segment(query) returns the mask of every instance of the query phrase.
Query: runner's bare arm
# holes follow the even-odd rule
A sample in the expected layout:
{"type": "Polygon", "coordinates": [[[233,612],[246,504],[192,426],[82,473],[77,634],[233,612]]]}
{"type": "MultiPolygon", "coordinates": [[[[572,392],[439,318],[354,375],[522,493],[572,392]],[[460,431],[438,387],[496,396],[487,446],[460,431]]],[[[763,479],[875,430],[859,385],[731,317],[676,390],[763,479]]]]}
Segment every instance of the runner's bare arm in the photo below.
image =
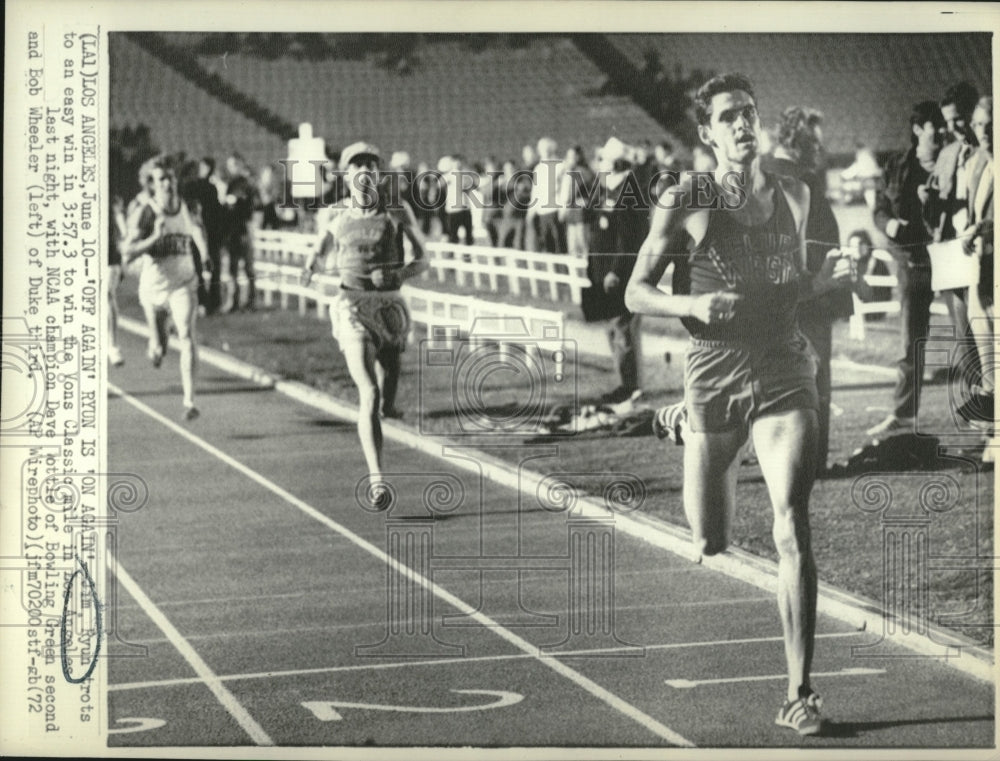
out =
{"type": "Polygon", "coordinates": [[[162,236],[164,221],[163,217],[159,214],[155,216],[149,236],[144,239],[139,239],[142,232],[140,228],[141,214],[133,218],[128,237],[123,241],[121,250],[123,258],[126,264],[147,252],[162,236]]]}
{"type": "Polygon", "coordinates": [[[625,301],[628,309],[636,313],[665,316],[686,316],[690,313],[692,297],[683,295],[668,295],[657,287],[669,264],[673,252],[669,251],[669,242],[677,239],[685,226],[691,194],[690,184],[683,183],[664,192],[654,213],[649,233],[639,250],[635,267],[625,290],[625,301]]]}
{"type": "Polygon", "coordinates": [[[738,294],[719,292],[695,296],[663,293],[658,286],[672,258],[685,254],[681,250],[670,250],[670,244],[682,239],[681,233],[688,233],[697,243],[703,238],[707,228],[707,211],[692,209],[693,188],[689,176],[681,184],[666,189],[661,196],[651,223],[650,233],[640,248],[635,268],[626,288],[625,297],[627,309],[637,313],[660,316],[693,317],[707,324],[731,319],[738,294]]]}
{"type": "Polygon", "coordinates": [[[303,267],[300,280],[303,285],[309,285],[315,271],[316,261],[325,257],[332,247],[334,242],[332,234],[329,231],[325,230],[318,235],[316,244],[310,253],[303,267]]]}

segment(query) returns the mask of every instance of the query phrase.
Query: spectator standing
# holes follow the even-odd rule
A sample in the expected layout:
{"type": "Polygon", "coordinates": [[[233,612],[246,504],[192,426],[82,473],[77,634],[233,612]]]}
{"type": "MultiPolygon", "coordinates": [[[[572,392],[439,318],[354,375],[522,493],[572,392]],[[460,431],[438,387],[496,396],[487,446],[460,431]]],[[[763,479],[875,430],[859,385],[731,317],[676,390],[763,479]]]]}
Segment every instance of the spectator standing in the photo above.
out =
{"type": "Polygon", "coordinates": [[[522,250],[526,250],[527,211],[532,199],[532,173],[525,169],[518,169],[513,161],[509,160],[504,163],[502,180],[498,187],[502,204],[499,246],[522,250]]]}
{"type": "MultiPolygon", "coordinates": [[[[794,106],[785,110],[782,116],[773,155],[761,163],[771,172],[792,177],[805,183],[811,192],[807,224],[806,263],[808,271],[814,275],[820,271],[831,248],[838,248],[840,240],[839,227],[825,192],[825,183],[822,178],[820,158],[822,153],[821,114],[815,110],[794,106]]],[[[825,474],[829,449],[831,392],[832,326],[835,320],[853,315],[853,302],[849,285],[845,284],[799,302],[797,313],[799,327],[809,340],[817,354],[817,390],[819,397],[816,464],[818,477],[825,474]]]]}
{"type": "Polygon", "coordinates": [[[217,186],[212,180],[215,170],[215,159],[207,156],[199,160],[196,178],[189,183],[183,195],[189,202],[192,210],[200,219],[205,232],[211,269],[207,293],[206,314],[212,314],[218,311],[221,304],[221,247],[224,231],[225,220],[217,186]]]}
{"type": "MultiPolygon", "coordinates": [[[[529,210],[534,199],[535,189],[535,170],[539,162],[539,157],[535,147],[530,144],[525,144],[522,149],[520,169],[528,171],[531,182],[532,197],[525,206],[525,210],[529,210]]],[[[540,247],[538,235],[537,216],[528,212],[525,217],[524,240],[523,250],[532,251],[540,251],[540,247]]]]}
{"type": "Polygon", "coordinates": [[[567,151],[559,199],[561,207],[558,212],[561,221],[565,226],[568,253],[572,255],[584,256],[590,253],[593,221],[592,199],[596,197],[596,188],[597,178],[586,162],[585,154],[580,146],[575,146],[567,151]]]}
{"type": "Polygon", "coordinates": [[[414,212],[418,226],[424,236],[429,240],[434,240],[440,237],[442,229],[442,209],[445,202],[442,176],[440,172],[431,169],[427,162],[421,162],[418,166],[416,175],[414,179],[414,212]]]}
{"type": "Polygon", "coordinates": [[[445,186],[444,217],[444,231],[449,242],[454,244],[461,242],[465,245],[474,244],[473,224],[469,194],[474,184],[467,179],[475,176],[465,164],[463,157],[455,155],[442,159],[438,169],[443,173],[445,186]],[[465,231],[460,239],[459,230],[465,231]]]}
{"type": "Polygon", "coordinates": [[[602,148],[600,203],[591,255],[588,259],[588,276],[592,285],[584,294],[584,317],[589,321],[605,321],[608,339],[620,384],[601,398],[604,403],[617,404],[634,397],[640,389],[640,357],[639,334],[642,317],[626,308],[624,292],[636,262],[636,256],[643,239],[646,220],[637,181],[626,158],[626,147],[614,137],[602,148]]]}
{"type": "Polygon", "coordinates": [[[283,206],[285,198],[290,198],[290,193],[280,178],[280,173],[275,171],[272,166],[266,166],[261,169],[258,185],[258,201],[261,214],[260,228],[266,230],[295,230],[298,226],[298,217],[297,208],[291,204],[283,206]]]}
{"type": "Polygon", "coordinates": [[[482,224],[489,238],[490,245],[496,247],[499,241],[503,203],[500,190],[503,174],[495,157],[490,155],[485,160],[479,186],[480,196],[482,204],[482,224]]]}
{"type": "MultiPolygon", "coordinates": [[[[994,241],[994,180],[992,96],[985,96],[978,102],[970,122],[980,148],[968,162],[968,227],[962,232],[968,253],[979,258],[979,283],[969,289],[968,300],[971,329],[977,346],[981,370],[979,381],[971,390],[970,398],[957,412],[968,421],[980,424],[989,437],[994,424],[996,355],[994,340],[994,241]]],[[[992,461],[996,441],[988,441],[983,460],[992,461]]]]}
{"type": "MultiPolygon", "coordinates": [[[[941,149],[929,182],[925,207],[925,218],[932,231],[935,243],[956,238],[959,232],[966,229],[968,218],[968,163],[975,151],[976,141],[971,129],[970,120],[978,98],[977,90],[966,81],[949,88],[941,102],[941,113],[946,129],[945,140],[948,144],[941,149]]],[[[967,289],[948,289],[941,293],[947,306],[956,337],[960,340],[969,334],[969,313],[967,301],[967,289]]],[[[967,382],[975,372],[975,367],[957,367],[962,382],[967,382]]]]}
{"type": "Polygon", "coordinates": [[[528,211],[528,221],[536,225],[538,250],[549,253],[557,254],[566,252],[565,236],[558,218],[558,193],[564,168],[557,155],[557,142],[547,137],[539,140],[538,145],[539,160],[534,169],[534,183],[532,203],[528,211]]]}
{"type": "Polygon", "coordinates": [[[880,423],[867,431],[868,435],[880,437],[913,431],[919,403],[919,381],[923,372],[923,358],[919,343],[928,336],[932,300],[930,260],[927,245],[933,238],[924,221],[923,199],[940,150],[940,131],[944,124],[938,104],[931,100],[915,105],[910,117],[911,148],[905,153],[892,158],[886,168],[883,188],[876,197],[873,219],[876,226],[888,238],[891,252],[896,261],[901,309],[901,357],[898,362],[898,377],[893,396],[893,412],[880,423]]]}
{"type": "Polygon", "coordinates": [[[237,311],[241,305],[239,279],[239,268],[242,261],[248,289],[246,307],[250,311],[255,310],[255,277],[252,245],[250,231],[250,224],[255,208],[258,204],[257,195],[248,166],[240,153],[233,153],[227,159],[226,166],[228,179],[224,201],[227,221],[226,226],[225,246],[229,256],[228,268],[231,279],[231,294],[227,312],[237,311]]]}

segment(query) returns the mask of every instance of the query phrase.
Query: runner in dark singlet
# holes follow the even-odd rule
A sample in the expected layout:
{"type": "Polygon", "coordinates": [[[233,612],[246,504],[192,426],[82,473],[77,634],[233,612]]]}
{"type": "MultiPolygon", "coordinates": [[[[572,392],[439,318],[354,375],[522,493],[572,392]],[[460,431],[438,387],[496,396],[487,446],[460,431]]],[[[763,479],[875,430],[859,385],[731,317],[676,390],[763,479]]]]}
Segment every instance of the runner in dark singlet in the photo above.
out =
{"type": "Polygon", "coordinates": [[[308,284],[320,258],[326,265],[326,270],[340,275],[341,288],[330,310],[333,335],[340,345],[352,378],[359,390],[358,430],[372,486],[369,496],[375,506],[388,507],[388,491],[383,487],[382,436],[380,417],[400,417],[395,405],[400,369],[400,358],[405,346],[410,323],[408,310],[398,291],[403,281],[425,271],[424,241],[409,205],[400,199],[386,199],[378,191],[379,151],[368,143],[355,143],[343,150],[340,164],[350,196],[334,208],[313,255],[305,265],[303,280],[308,284]],[[408,263],[403,262],[403,236],[410,240],[412,260],[408,263]]]}
{"type": "Polygon", "coordinates": [[[759,167],[760,122],[751,83],[742,75],[730,74],[710,79],[695,96],[700,139],[714,151],[719,167],[709,188],[690,179],[663,193],[625,295],[628,308],[639,313],[680,317],[693,335],[685,370],[685,402],[689,416],[684,453],[684,506],[698,558],[722,552],[728,543],[741,450],[751,434],[774,510],[774,536],[779,556],[778,595],[788,669],[787,698],[775,722],[807,735],[821,732],[820,702],[809,681],[816,616],[816,575],[808,528],[808,502],[815,472],[816,405],[815,363],[807,341],[796,331],[795,306],[802,295],[828,289],[850,274],[846,260],[833,251],[815,278],[805,270],[805,224],[809,203],[809,189],[797,180],[764,174],[759,167]],[[674,295],[664,294],[657,286],[671,260],[683,267],[674,295]],[[686,252],[670,246],[686,237],[691,243],[686,252]]]}

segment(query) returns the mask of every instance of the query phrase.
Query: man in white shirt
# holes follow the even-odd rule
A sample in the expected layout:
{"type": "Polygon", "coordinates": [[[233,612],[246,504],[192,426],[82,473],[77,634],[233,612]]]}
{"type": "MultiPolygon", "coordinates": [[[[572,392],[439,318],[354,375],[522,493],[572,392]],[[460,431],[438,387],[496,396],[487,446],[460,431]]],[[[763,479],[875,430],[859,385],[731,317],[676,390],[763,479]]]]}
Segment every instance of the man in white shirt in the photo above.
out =
{"type": "Polygon", "coordinates": [[[538,239],[538,248],[542,251],[550,253],[566,253],[565,236],[557,213],[560,207],[558,200],[562,177],[565,167],[557,155],[558,146],[555,140],[546,137],[539,140],[538,145],[539,160],[534,169],[534,183],[532,203],[528,211],[528,224],[537,223],[538,239]]]}

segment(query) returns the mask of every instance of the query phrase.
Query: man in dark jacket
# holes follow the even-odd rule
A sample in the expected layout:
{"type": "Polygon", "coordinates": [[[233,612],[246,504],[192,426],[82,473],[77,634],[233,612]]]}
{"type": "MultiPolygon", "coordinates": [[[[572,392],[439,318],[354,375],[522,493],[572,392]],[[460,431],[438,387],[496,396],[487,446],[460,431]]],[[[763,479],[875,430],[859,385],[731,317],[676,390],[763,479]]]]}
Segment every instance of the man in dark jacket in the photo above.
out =
{"type": "Polygon", "coordinates": [[[215,171],[215,160],[210,157],[205,157],[200,160],[198,167],[198,177],[185,190],[184,195],[197,210],[205,230],[208,249],[208,256],[211,266],[206,309],[207,314],[214,314],[221,306],[221,246],[225,223],[223,208],[219,200],[218,188],[211,179],[215,171]]]}
{"type": "Polygon", "coordinates": [[[621,142],[611,138],[602,151],[600,202],[593,245],[588,260],[588,276],[592,284],[583,294],[583,310],[586,321],[606,321],[608,338],[619,379],[619,386],[602,396],[603,403],[617,404],[632,398],[640,388],[640,349],[639,344],[640,316],[625,307],[624,292],[636,263],[636,257],[647,230],[647,210],[644,206],[640,186],[632,167],[625,157],[625,149],[621,142]]]}
{"type": "Polygon", "coordinates": [[[885,189],[878,195],[873,215],[875,224],[890,241],[892,253],[897,263],[901,308],[902,338],[902,356],[898,363],[898,378],[894,393],[893,411],[884,421],[868,430],[867,434],[879,437],[913,431],[919,403],[918,379],[922,377],[923,361],[917,346],[928,335],[931,305],[933,297],[929,254],[926,245],[932,241],[931,233],[924,222],[924,201],[927,197],[927,185],[940,149],[940,132],[944,124],[938,105],[931,100],[916,104],[910,117],[911,147],[909,151],[892,159],[885,171],[885,189]]]}
{"type": "Polygon", "coordinates": [[[225,242],[225,246],[229,255],[229,271],[232,282],[232,292],[227,310],[231,312],[241,308],[240,289],[238,282],[239,265],[242,261],[248,285],[246,308],[252,312],[255,307],[255,277],[253,252],[250,229],[250,223],[255,209],[257,192],[252,180],[249,168],[241,155],[233,152],[228,158],[226,166],[229,179],[226,189],[225,204],[228,221],[225,242]]]}
{"type": "MultiPolygon", "coordinates": [[[[821,163],[822,144],[821,139],[822,115],[816,111],[798,106],[785,109],[779,128],[778,142],[772,158],[764,167],[775,173],[793,177],[805,183],[810,188],[810,202],[807,229],[807,268],[814,274],[820,270],[829,250],[838,247],[840,242],[839,227],[826,195],[821,163]]],[[[800,303],[797,322],[817,353],[817,390],[819,395],[817,477],[826,472],[829,444],[832,380],[831,369],[833,320],[853,315],[853,301],[849,287],[845,285],[800,303]]]]}

